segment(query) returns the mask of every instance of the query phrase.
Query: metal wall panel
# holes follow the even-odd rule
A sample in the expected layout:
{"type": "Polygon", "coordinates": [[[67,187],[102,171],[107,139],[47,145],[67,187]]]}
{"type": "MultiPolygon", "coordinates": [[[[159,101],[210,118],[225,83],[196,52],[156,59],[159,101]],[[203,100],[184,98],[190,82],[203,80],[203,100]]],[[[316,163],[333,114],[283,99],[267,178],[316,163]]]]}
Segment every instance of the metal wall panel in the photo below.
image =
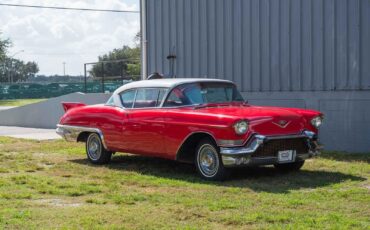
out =
{"type": "Polygon", "coordinates": [[[178,57],[174,60],[174,74],[178,77],[212,77],[228,79],[235,81],[243,92],[300,91],[322,91],[363,90],[370,89],[370,0],[147,0],[148,66],[149,73],[154,72],[171,74],[170,61],[166,59],[169,54],[174,54],[178,57]]]}

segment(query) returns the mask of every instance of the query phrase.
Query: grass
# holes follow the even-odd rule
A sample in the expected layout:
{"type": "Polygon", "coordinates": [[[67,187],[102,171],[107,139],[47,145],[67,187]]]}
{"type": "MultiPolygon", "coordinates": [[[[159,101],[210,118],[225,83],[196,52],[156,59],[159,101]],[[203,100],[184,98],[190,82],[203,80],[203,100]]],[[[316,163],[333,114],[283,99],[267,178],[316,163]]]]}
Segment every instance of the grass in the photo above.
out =
{"type": "Polygon", "coordinates": [[[0,106],[21,106],[29,104],[35,103],[46,100],[44,99],[15,99],[13,100],[0,100],[0,106]]]}
{"type": "Polygon", "coordinates": [[[59,141],[32,141],[0,137],[0,228],[21,229],[57,228],[68,229],[158,229],[254,229],[279,228],[298,229],[327,229],[368,229],[370,224],[370,176],[369,155],[363,154],[355,155],[339,153],[325,153],[319,158],[307,161],[300,172],[285,174],[279,173],[271,167],[252,169],[241,169],[233,172],[233,179],[225,182],[207,182],[200,180],[192,166],[165,160],[121,154],[115,155],[111,164],[104,166],[94,166],[87,162],[82,144],[59,141]]]}

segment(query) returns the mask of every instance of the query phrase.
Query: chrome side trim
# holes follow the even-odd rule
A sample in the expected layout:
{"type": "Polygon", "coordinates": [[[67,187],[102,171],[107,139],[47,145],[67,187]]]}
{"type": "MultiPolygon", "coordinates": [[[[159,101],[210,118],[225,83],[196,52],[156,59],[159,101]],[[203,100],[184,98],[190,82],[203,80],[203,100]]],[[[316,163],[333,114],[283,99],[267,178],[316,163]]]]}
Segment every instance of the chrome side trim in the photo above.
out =
{"type": "Polygon", "coordinates": [[[309,131],[305,131],[301,133],[303,134],[292,135],[274,136],[254,135],[251,142],[246,146],[242,147],[221,147],[219,152],[223,155],[229,155],[233,156],[238,155],[250,155],[256,151],[262,144],[270,140],[284,139],[305,138],[311,140],[313,140],[316,136],[317,135],[313,132],[309,131]]]}
{"type": "Polygon", "coordinates": [[[244,141],[244,139],[236,140],[219,139],[218,139],[217,142],[219,146],[239,146],[243,145],[244,141]]]}
{"type": "Polygon", "coordinates": [[[76,142],[78,137],[82,132],[86,132],[97,133],[100,137],[102,141],[104,148],[108,150],[104,137],[103,133],[100,129],[96,128],[87,127],[79,126],[64,125],[58,124],[57,126],[56,133],[61,136],[67,141],[69,141],[76,142]]]}

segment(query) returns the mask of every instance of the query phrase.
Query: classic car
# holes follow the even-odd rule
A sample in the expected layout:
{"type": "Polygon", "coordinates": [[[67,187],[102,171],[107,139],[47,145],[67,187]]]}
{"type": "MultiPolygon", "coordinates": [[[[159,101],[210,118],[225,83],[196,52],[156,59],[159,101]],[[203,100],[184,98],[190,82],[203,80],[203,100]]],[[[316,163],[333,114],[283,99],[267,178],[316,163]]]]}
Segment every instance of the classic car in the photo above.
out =
{"type": "Polygon", "coordinates": [[[231,167],[266,165],[273,165],[278,169],[287,171],[298,170],[302,167],[306,159],[317,155],[322,146],[318,143],[318,129],[323,119],[323,114],[317,111],[293,108],[265,107],[250,105],[242,97],[234,83],[230,81],[213,79],[192,79],[160,79],[136,81],[122,86],[116,90],[105,104],[95,105],[86,105],[82,103],[62,103],[66,112],[61,118],[56,131],[67,140],[72,141],[85,142],[87,157],[92,163],[99,164],[108,163],[115,152],[123,152],[148,156],[165,158],[185,162],[194,163],[197,170],[201,177],[208,180],[221,180],[227,178],[231,167]]]}

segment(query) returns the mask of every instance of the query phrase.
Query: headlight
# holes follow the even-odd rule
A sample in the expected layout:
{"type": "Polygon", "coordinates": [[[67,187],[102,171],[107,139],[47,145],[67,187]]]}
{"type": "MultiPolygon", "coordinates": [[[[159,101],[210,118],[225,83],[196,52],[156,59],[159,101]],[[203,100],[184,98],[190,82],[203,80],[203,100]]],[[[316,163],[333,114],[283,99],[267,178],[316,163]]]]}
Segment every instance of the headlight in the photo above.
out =
{"type": "Polygon", "coordinates": [[[315,117],[311,120],[311,123],[314,127],[319,128],[322,124],[323,121],[323,117],[319,116],[315,117]]]}
{"type": "Polygon", "coordinates": [[[234,127],[235,132],[239,135],[241,135],[245,134],[248,130],[248,122],[243,120],[244,121],[240,121],[235,124],[234,127]]]}

